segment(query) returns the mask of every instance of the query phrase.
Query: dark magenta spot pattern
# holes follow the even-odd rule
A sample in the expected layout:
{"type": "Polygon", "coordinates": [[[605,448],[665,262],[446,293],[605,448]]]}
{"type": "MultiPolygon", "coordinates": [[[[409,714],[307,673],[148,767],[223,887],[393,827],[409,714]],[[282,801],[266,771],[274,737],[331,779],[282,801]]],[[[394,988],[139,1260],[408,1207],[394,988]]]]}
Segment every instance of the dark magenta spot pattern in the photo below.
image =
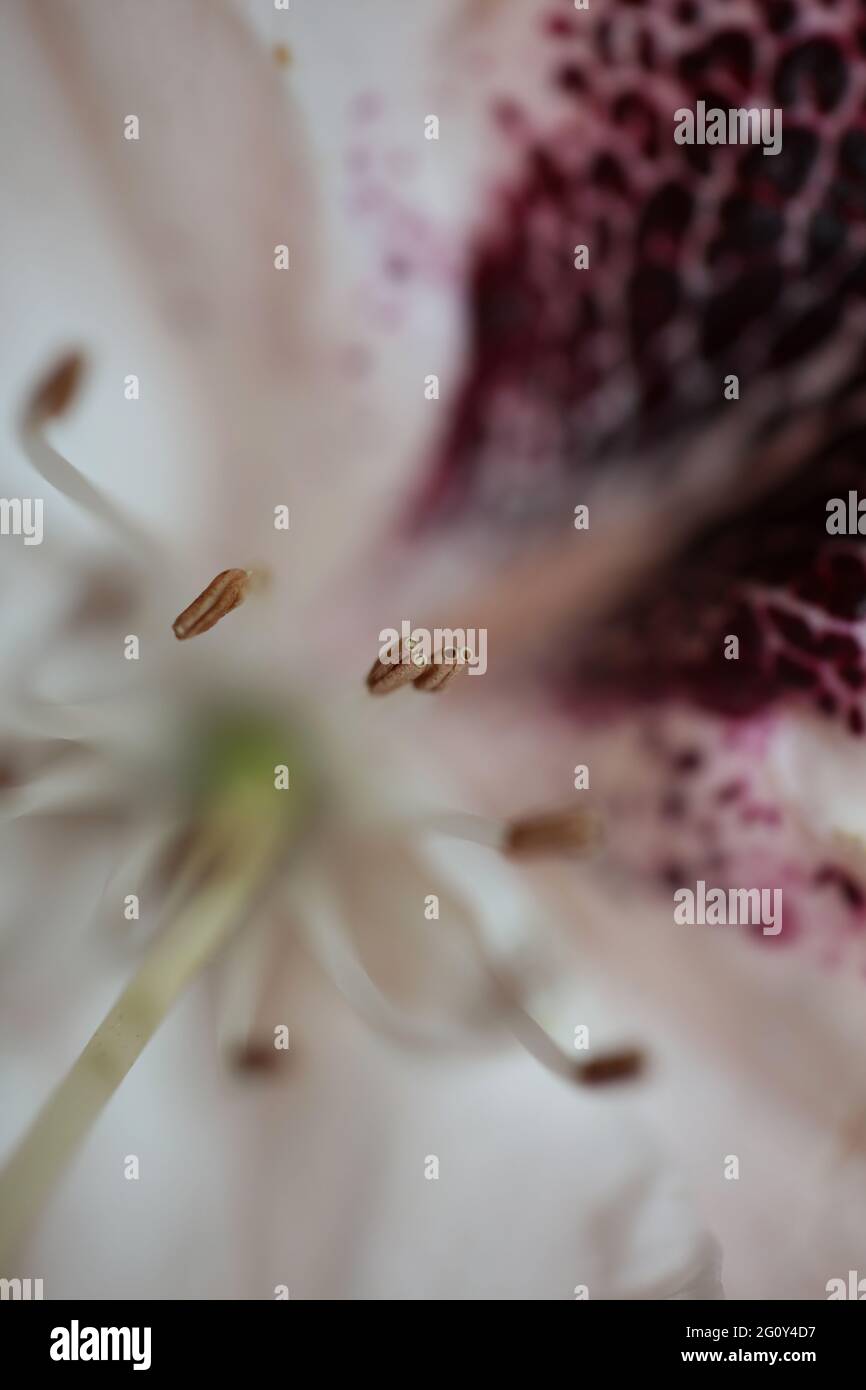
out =
{"type": "Polygon", "coordinates": [[[422,504],[426,525],[471,512],[497,513],[506,524],[543,519],[569,495],[582,502],[608,467],[671,471],[687,445],[727,413],[754,407],[757,421],[742,447],[755,469],[802,412],[809,449],[785,482],[710,524],[628,608],[581,638],[574,662],[575,693],[648,703],[674,696],[733,718],[748,717],[781,699],[803,701],[859,738],[864,729],[866,570],[860,536],[830,536],[826,527],[826,500],[866,484],[866,5],[855,0],[820,6],[812,0],[610,1],[596,12],[555,5],[543,21],[551,87],[561,97],[561,116],[541,130],[522,122],[515,171],[473,256],[470,286],[470,345],[465,379],[422,504]],[[783,144],[775,157],[752,145],[678,145],[673,138],[676,109],[708,105],[781,108],[783,144]],[[803,402],[796,372],[833,353],[834,364],[811,378],[823,382],[818,400],[803,402]],[[739,400],[725,399],[723,383],[730,373],[739,377],[739,400]],[[575,269],[575,247],[588,247],[589,268],[575,269]],[[729,635],[739,642],[739,660],[724,658],[729,635]]]}

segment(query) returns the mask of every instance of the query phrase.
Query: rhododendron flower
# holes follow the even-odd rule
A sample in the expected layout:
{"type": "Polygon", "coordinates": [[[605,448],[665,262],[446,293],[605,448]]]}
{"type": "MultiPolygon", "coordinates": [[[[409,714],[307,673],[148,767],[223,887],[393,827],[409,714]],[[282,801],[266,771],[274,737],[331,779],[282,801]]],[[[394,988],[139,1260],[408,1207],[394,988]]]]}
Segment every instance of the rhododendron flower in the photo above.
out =
{"type": "Polygon", "coordinates": [[[863,764],[862,545],[826,526],[828,502],[857,488],[862,374],[862,24],[855,4],[515,4],[504,0],[275,8],[185,1],[184,6],[68,5],[58,14],[9,7],[10,109],[29,134],[3,185],[16,193],[6,262],[16,341],[4,376],[15,492],[45,498],[43,545],[0,547],[15,656],[3,669],[12,966],[17,1150],[4,1179],[18,1222],[63,1183],[31,1250],[69,1291],[307,1297],[716,1297],[715,1253],[677,1192],[683,1168],[743,1294],[814,1297],[855,1260],[862,1234],[842,1198],[862,1165],[863,764]],[[424,630],[485,630],[490,668],[478,682],[432,665],[384,670],[378,635],[406,621],[424,630]],[[682,109],[780,111],[779,152],[677,140],[682,109]],[[781,895],[781,931],[681,923],[673,906],[690,893],[781,895]],[[600,818],[605,844],[595,863],[518,863],[514,851],[587,848],[600,818]],[[216,1065],[214,1035],[228,1057],[278,1084],[232,1092],[216,1065]],[[590,1092],[561,1084],[637,1072],[638,1044],[654,1062],[646,1082],[590,1092]],[[107,1022],[28,1132],[33,1111],[108,1006],[107,1022]],[[109,1094],[112,1101],[69,1174],[63,1168],[109,1094]],[[119,1176],[128,1154],[141,1159],[140,1187],[119,1176]],[[204,989],[173,1000],[219,954],[204,989]],[[170,1232],[197,1253],[181,1270],[170,1232]]]}
{"type": "MultiPolygon", "coordinates": [[[[453,546],[411,540],[405,522],[434,431],[421,403],[395,419],[399,348],[382,354],[393,368],[378,385],[369,374],[368,324],[396,325],[400,315],[354,298],[358,273],[323,253],[320,172],[285,83],[286,46],[270,47],[227,7],[193,3],[184,9],[71,6],[55,17],[14,8],[6,19],[28,90],[11,94],[46,123],[31,142],[9,250],[22,333],[6,390],[21,489],[45,492],[44,546],[8,622],[17,657],[4,670],[7,847],[17,887],[6,942],[19,1075],[8,1117],[21,1137],[2,1176],[4,1262],[59,1180],[64,1196],[29,1252],[49,1268],[49,1292],[96,1293],[398,1297],[408,1290],[432,1297],[716,1296],[716,1257],[628,1101],[583,1100],[561,1077],[600,1082],[638,1069],[631,1035],[588,983],[574,995],[574,963],[546,911],[502,853],[569,847],[586,814],[518,820],[528,798],[493,816],[446,763],[455,726],[437,714],[445,694],[373,700],[362,683],[393,605],[480,605],[496,634],[497,576],[479,543],[461,568],[453,546]],[[227,1144],[214,1128],[238,1101],[206,1073],[215,1032],[233,1063],[286,1077],[227,1144]],[[174,1179],[164,1167],[144,1222],[130,1210],[131,1270],[101,1166],[121,1139],[121,1174],[147,1187],[153,1144],[179,1160],[174,1179]],[[223,947],[217,1024],[188,1031],[194,1000],[134,1065],[180,993],[223,947]],[[241,1159],[249,1178],[233,1195],[235,1150],[270,1143],[295,1173],[291,1188],[250,1179],[260,1160],[241,1159]],[[477,1165],[500,1165],[499,1198],[479,1219],[477,1165]],[[112,992],[118,999],[64,1079],[61,1051],[74,1054],[112,992]],[[59,264],[37,254],[41,228],[74,248],[59,264]],[[207,1152],[210,1172],[185,1223],[189,1177],[207,1152]],[[172,1242],[186,1226],[196,1254],[178,1271],[172,1242]],[[446,1197],[437,1214],[424,1199],[433,1177],[446,1197]],[[421,1258],[406,1265],[405,1230],[413,1228],[421,1258]],[[507,1201],[511,1234],[503,1262],[500,1212],[507,1201]],[[62,1078],[28,1130],[38,1094],[62,1078]],[[508,1195],[517,1182],[528,1190],[519,1216],[508,1195]],[[575,1047],[579,1031],[593,1038],[586,1058],[575,1047]],[[68,157],[69,183],[48,173],[68,157]],[[232,1265],[220,1255],[235,1225],[232,1265]],[[352,1239],[349,1206],[365,1214],[352,1239]],[[324,1256],[333,1230],[340,1256],[324,1256]]],[[[442,345],[458,326],[457,231],[443,238],[441,271],[452,288],[450,319],[431,339],[442,345]]],[[[4,569],[20,584],[21,554],[4,547],[4,569]]],[[[477,697],[466,692],[458,704],[469,732],[477,697]]],[[[455,6],[456,25],[487,21],[455,6]]]]}

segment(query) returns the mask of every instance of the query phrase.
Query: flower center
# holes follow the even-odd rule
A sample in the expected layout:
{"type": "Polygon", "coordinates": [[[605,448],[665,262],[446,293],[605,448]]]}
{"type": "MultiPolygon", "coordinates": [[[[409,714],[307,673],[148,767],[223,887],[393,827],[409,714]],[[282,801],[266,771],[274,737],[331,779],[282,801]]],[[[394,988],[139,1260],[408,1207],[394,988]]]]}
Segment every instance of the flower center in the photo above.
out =
{"type": "Polygon", "coordinates": [[[199,714],[197,725],[185,742],[188,762],[181,770],[182,782],[190,799],[193,818],[217,829],[255,822],[274,823],[274,817],[289,838],[295,839],[300,823],[309,818],[316,801],[315,787],[321,783],[310,755],[311,742],[299,725],[257,705],[239,703],[212,708],[199,714]]]}

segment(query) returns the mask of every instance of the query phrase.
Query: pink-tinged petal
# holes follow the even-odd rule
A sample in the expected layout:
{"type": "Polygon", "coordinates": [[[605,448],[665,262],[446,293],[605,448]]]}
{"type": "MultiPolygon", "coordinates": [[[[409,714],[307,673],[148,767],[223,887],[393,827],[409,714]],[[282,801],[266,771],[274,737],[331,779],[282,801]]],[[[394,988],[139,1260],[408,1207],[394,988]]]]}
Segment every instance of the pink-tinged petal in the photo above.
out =
{"type": "MultiPolygon", "coordinates": [[[[723,886],[778,886],[788,906],[781,942],[810,940],[811,953],[861,970],[865,871],[850,831],[817,824],[800,764],[804,738],[834,787],[839,745],[850,747],[853,767],[866,726],[862,537],[827,535],[826,501],[863,483],[862,326],[863,253],[859,163],[866,145],[860,102],[865,73],[857,7],[744,6],[734,15],[638,7],[621,0],[596,15],[525,12],[530,54],[543,53],[546,109],[534,81],[512,91],[512,109],[499,115],[513,157],[468,258],[467,340],[461,391],[418,508],[420,532],[457,535],[499,536],[500,552],[540,557],[522,588],[491,587],[489,613],[494,666],[519,634],[534,639],[573,603],[575,621],[549,645],[594,782],[614,821],[613,860],[667,888],[700,877],[723,886]],[[674,141],[674,111],[709,93],[781,110],[786,134],[780,155],[674,141]],[[629,566],[598,571],[590,561],[618,509],[636,524],[600,547],[608,559],[624,535],[629,566]],[[589,504],[590,530],[572,531],[574,504],[589,504]],[[827,742],[816,741],[804,731],[814,715],[826,721],[827,742]],[[584,270],[572,256],[581,243],[592,253],[584,270]],[[550,583],[561,549],[564,581],[550,583]],[[739,655],[725,652],[730,634],[740,642],[739,655]],[[740,391],[725,394],[733,371],[740,391]]],[[[569,785],[567,758],[556,791],[569,785]]]]}
{"type": "MultiPolygon", "coordinates": [[[[4,175],[16,217],[8,229],[4,271],[10,280],[13,318],[25,325],[16,345],[19,359],[6,384],[10,417],[63,348],[82,349],[92,368],[80,391],[79,412],[53,434],[82,472],[111,495],[140,510],[186,565],[184,583],[202,582],[202,570],[224,568],[226,551],[265,560],[288,555],[284,537],[274,529],[274,506],[295,500],[303,518],[305,496],[323,488],[303,403],[319,404],[329,394],[321,356],[320,246],[303,132],[280,74],[240,20],[221,3],[177,7],[72,4],[54,15],[18,5],[6,13],[7,38],[23,58],[6,92],[8,126],[22,131],[21,144],[4,175]],[[275,270],[275,247],[290,242],[292,271],[275,270]],[[139,400],[124,397],[129,373],[139,376],[139,400]],[[125,123],[134,115],[139,139],[124,139],[125,123]]],[[[315,557],[314,526],[300,526],[298,552],[315,557]]]]}
{"type": "Polygon", "coordinates": [[[842,971],[818,972],[804,952],[759,951],[734,928],[679,926],[666,909],[651,910],[645,893],[630,891],[620,876],[618,891],[583,883],[572,926],[588,959],[620,980],[619,1007],[626,1013],[657,1064],[647,1096],[654,1117],[671,1137],[703,1216],[725,1241],[725,1288],[729,1297],[764,1297],[770,1287],[779,1298],[826,1298],[826,1280],[857,1265],[856,1252],[864,1240],[864,1214],[852,1196],[862,1178],[864,1123],[860,1059],[864,1044],[861,978],[842,971]],[[740,1181],[728,1183],[722,1173],[728,1155],[739,1156],[740,1181]]]}
{"type": "MultiPolygon", "coordinates": [[[[252,4],[244,7],[269,47],[288,37],[293,55],[288,80],[299,99],[315,154],[330,283],[335,288],[339,315],[334,327],[337,376],[330,408],[343,397],[350,401],[351,459],[328,530],[335,542],[382,574],[378,548],[387,536],[389,567],[400,585],[417,585],[417,567],[425,561],[414,537],[411,555],[399,546],[439,441],[447,432],[461,382],[466,348],[465,297],[473,230],[487,215],[500,172],[511,160],[491,115],[499,91],[520,66],[526,83],[523,7],[510,3],[479,5],[454,0],[415,14],[387,0],[365,11],[324,6],[290,18],[252,4]],[[355,536],[339,530],[341,513],[355,516],[355,536]],[[438,140],[425,138],[428,117],[439,120],[438,140]],[[438,397],[430,398],[430,377],[438,378],[438,397]]],[[[439,536],[429,562],[434,574],[455,566],[455,551],[439,536]]]]}
{"type": "Polygon", "coordinates": [[[862,273],[857,184],[863,134],[859,104],[865,62],[858,41],[859,10],[851,3],[817,15],[805,2],[776,12],[749,2],[735,14],[653,10],[616,0],[596,15],[525,11],[527,63],[540,58],[548,101],[544,110],[531,80],[510,94],[522,117],[511,125],[512,164],[469,264],[469,355],[460,398],[426,500],[450,521],[471,510],[523,528],[554,518],[576,487],[584,490],[629,460],[660,489],[678,472],[695,439],[711,423],[738,418],[742,447],[713,462],[740,482],[768,452],[760,427],[770,425],[769,438],[787,433],[783,402],[795,402],[801,443],[811,424],[808,408],[857,368],[862,273]],[[678,111],[703,98],[781,110],[785,144],[775,158],[733,139],[720,145],[675,140],[678,111]],[[739,398],[723,393],[728,372],[740,374],[739,398]]]}
{"type": "Polygon", "coordinates": [[[725,1235],[725,1287],[729,1297],[761,1297],[769,1286],[784,1298],[824,1298],[826,1279],[855,1267],[864,1226],[849,1198],[842,1218],[840,1193],[853,1193],[862,1177],[864,1122],[862,1092],[864,931],[842,876],[818,885],[811,876],[822,864],[835,863],[857,882],[860,766],[843,737],[824,742],[824,732],[792,717],[766,721],[761,730],[733,729],[681,709],[678,716],[593,724],[551,707],[544,697],[509,702],[485,695],[483,740],[463,709],[443,705],[427,739],[428,751],[460,769],[474,808],[497,815],[564,801],[603,807],[607,816],[607,850],[590,865],[566,864],[531,874],[545,910],[558,922],[591,975],[598,968],[616,1000],[616,1016],[641,1043],[652,1063],[645,1094],[648,1109],[670,1138],[709,1226],[725,1235]],[[783,883],[784,929],[778,937],[764,937],[743,926],[681,925],[674,920],[673,886],[656,872],[672,851],[681,855],[676,886],[689,886],[702,873],[711,880],[706,842],[674,809],[676,796],[707,817],[722,817],[720,836],[731,858],[722,884],[783,883]],[[749,1179],[729,1188],[722,1177],[724,1157],[735,1153],[749,1179]],[[573,791],[574,767],[586,763],[591,771],[588,791],[573,791]],[[790,1210],[802,1213],[802,1229],[791,1231],[790,1210]],[[743,822],[738,811],[747,807],[762,814],[743,822]],[[727,767],[732,780],[720,787],[715,778],[727,767]],[[780,812],[778,825],[768,815],[770,803],[780,812]]]}

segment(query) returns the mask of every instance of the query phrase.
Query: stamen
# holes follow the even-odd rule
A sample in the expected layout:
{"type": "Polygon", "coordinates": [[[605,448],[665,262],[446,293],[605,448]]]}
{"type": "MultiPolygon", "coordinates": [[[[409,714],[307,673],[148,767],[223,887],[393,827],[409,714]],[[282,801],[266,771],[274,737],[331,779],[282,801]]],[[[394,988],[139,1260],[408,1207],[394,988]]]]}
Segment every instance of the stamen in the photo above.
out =
{"type": "Polygon", "coordinates": [[[227,614],[244,601],[247,595],[252,577],[252,570],[230,569],[219,573],[196,599],[178,616],[173,625],[173,630],[178,640],[185,640],[202,634],[210,629],[227,614]]]}
{"type": "MultiPolygon", "coordinates": [[[[470,921],[470,936],[491,987],[488,1007],[476,1010],[466,1030],[452,1022],[444,1029],[425,1023],[390,999],[371,974],[337,903],[333,887],[317,880],[308,886],[302,917],[315,952],[339,988],[357,1010],[379,1028],[397,1037],[404,1045],[423,1048],[470,1044],[473,1038],[486,1037],[488,1028],[506,1023],[520,1043],[545,1068],[571,1084],[597,1086],[628,1080],[644,1071],[646,1056],[638,1047],[629,1046],[600,1053],[590,1061],[577,1060],[572,1049],[564,1045],[532,1011],[526,997],[526,966],[513,954],[510,960],[502,957],[476,922],[470,921]]],[[[438,828],[445,834],[461,834],[458,817],[446,817],[438,828]]],[[[494,844],[490,836],[471,835],[476,843],[494,844]]]]}
{"type": "Polygon", "coordinates": [[[248,927],[229,944],[224,962],[218,1002],[218,1027],[221,1049],[231,1070],[242,1074],[273,1075],[282,1069],[289,1056],[288,1051],[276,1049],[273,1029],[268,1023],[268,997],[278,976],[278,960],[272,923],[266,918],[248,927]]]}
{"type": "Polygon", "coordinates": [[[576,1079],[582,1084],[594,1086],[614,1083],[635,1078],[644,1072],[646,1065],[646,1055],[638,1047],[604,1054],[594,1060],[576,1063],[576,1079]]]}
{"type": "Polygon", "coordinates": [[[510,823],[505,830],[504,851],[513,857],[531,857],[548,853],[573,853],[581,856],[592,853],[603,840],[603,822],[596,812],[570,809],[521,818],[510,823]]]}
{"type": "Polygon", "coordinates": [[[417,656],[411,653],[412,642],[400,646],[399,655],[390,663],[377,658],[366,679],[367,688],[375,695],[383,695],[411,683],[419,690],[430,693],[440,690],[456,675],[460,668],[456,652],[449,650],[445,655],[439,654],[431,661],[425,661],[421,653],[417,656]]]}
{"type": "Polygon", "coordinates": [[[279,1055],[275,1050],[271,1041],[267,1040],[263,1041],[250,1040],[244,1043],[239,1043],[230,1049],[228,1059],[233,1069],[242,1074],[255,1074],[260,1076],[273,1075],[277,1070],[279,1055]]]}
{"type": "Polygon", "coordinates": [[[19,443],[25,456],[38,475],[61,494],[74,502],[90,515],[107,524],[115,534],[123,537],[132,554],[151,563],[159,558],[158,549],[148,535],[49,443],[44,433],[44,426],[67,411],[79,388],[84,371],[84,356],[77,351],[66,354],[32,392],[21,415],[18,430],[19,443]]]}
{"type": "Polygon", "coordinates": [[[413,657],[404,655],[406,649],[402,645],[399,652],[393,661],[386,662],[381,659],[375,661],[366,678],[367,687],[372,694],[383,695],[401,687],[416,680],[421,671],[426,670],[426,663],[420,663],[413,657]]]}
{"type": "Polygon", "coordinates": [[[509,1022],[514,1034],[530,1054],[550,1071],[568,1081],[579,1085],[600,1086],[633,1079],[643,1072],[646,1060],[645,1055],[639,1048],[629,1047],[601,1054],[593,1060],[577,1060],[533,1013],[523,999],[519,979],[509,979],[487,956],[488,969],[497,991],[509,1011],[509,1022]]]}
{"type": "Polygon", "coordinates": [[[31,398],[27,408],[25,417],[28,423],[37,425],[47,420],[59,417],[65,412],[77,392],[83,375],[84,359],[80,353],[69,353],[66,357],[62,358],[52,372],[38,387],[31,398]]]}
{"type": "Polygon", "coordinates": [[[415,689],[431,693],[441,689],[455,677],[461,668],[455,652],[448,652],[446,656],[426,667],[414,682],[415,689]]]}

